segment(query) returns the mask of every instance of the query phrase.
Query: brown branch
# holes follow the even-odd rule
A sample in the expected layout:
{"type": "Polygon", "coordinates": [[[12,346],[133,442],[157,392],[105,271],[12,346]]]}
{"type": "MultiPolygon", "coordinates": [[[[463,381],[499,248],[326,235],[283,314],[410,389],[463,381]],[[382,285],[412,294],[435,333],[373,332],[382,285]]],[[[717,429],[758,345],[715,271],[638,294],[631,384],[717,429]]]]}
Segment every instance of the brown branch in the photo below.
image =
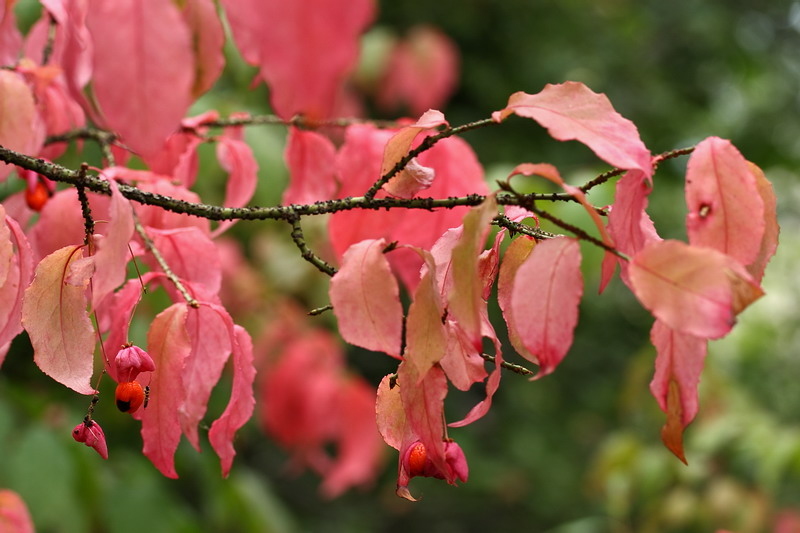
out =
{"type": "Polygon", "coordinates": [[[303,258],[322,272],[332,277],[337,272],[336,268],[320,258],[307,246],[303,232],[298,217],[289,221],[292,226],[291,236],[294,242],[300,251],[303,258]]]}

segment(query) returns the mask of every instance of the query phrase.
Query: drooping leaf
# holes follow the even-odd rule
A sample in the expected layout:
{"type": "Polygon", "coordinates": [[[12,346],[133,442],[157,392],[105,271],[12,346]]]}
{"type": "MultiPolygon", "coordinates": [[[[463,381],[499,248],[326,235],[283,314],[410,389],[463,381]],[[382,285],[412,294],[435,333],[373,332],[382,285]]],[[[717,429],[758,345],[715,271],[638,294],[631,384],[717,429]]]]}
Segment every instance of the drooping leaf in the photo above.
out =
{"type": "Polygon", "coordinates": [[[435,281],[435,273],[429,270],[422,278],[414,294],[414,299],[409,308],[406,324],[406,349],[403,357],[407,363],[416,366],[416,374],[420,377],[425,376],[432,366],[441,360],[447,352],[448,339],[446,330],[442,320],[443,311],[441,299],[435,281]]]}
{"type": "Polygon", "coordinates": [[[378,429],[386,444],[400,451],[406,432],[409,430],[400,392],[400,388],[396,383],[392,387],[392,375],[387,375],[382,380],[378,387],[376,403],[376,417],[378,429]]]}
{"type": "MultiPolygon", "coordinates": [[[[217,294],[221,284],[221,268],[217,249],[208,236],[194,226],[167,230],[148,229],[148,233],[166,262],[178,277],[195,285],[201,285],[210,294],[217,294]]],[[[149,263],[155,267],[156,263],[153,259],[148,259],[149,263]]]]}
{"type": "Polygon", "coordinates": [[[5,65],[11,65],[16,63],[20,51],[22,47],[22,36],[17,26],[14,10],[14,6],[15,0],[4,0],[3,4],[0,8],[0,64],[5,65]]]}
{"type": "Polygon", "coordinates": [[[744,266],[752,263],[758,255],[765,229],[764,201],[759,193],[758,183],[746,160],[730,142],[716,137],[710,137],[697,145],[689,160],[686,175],[686,200],[689,210],[686,221],[689,243],[693,245],[709,247],[731,256],[744,266]]]}
{"type": "Polygon", "coordinates": [[[516,323],[513,317],[513,311],[512,302],[514,282],[519,268],[528,258],[536,245],[535,239],[525,235],[520,235],[512,241],[506,250],[500,268],[498,283],[498,302],[508,329],[509,340],[516,351],[526,359],[532,361],[537,359],[528,352],[516,328],[516,323]]]}
{"type": "Polygon", "coordinates": [[[23,293],[30,283],[33,272],[32,252],[24,233],[16,221],[6,215],[2,205],[0,205],[0,248],[12,251],[12,240],[17,251],[15,255],[9,257],[4,278],[0,285],[0,366],[3,361],[12,341],[22,330],[21,317],[23,301],[23,293]],[[7,235],[3,239],[2,234],[7,235]]]}
{"type": "Polygon", "coordinates": [[[233,442],[236,433],[252,415],[255,403],[253,392],[253,384],[255,377],[255,369],[253,365],[253,349],[252,340],[247,332],[240,326],[236,325],[233,329],[233,380],[231,396],[228,404],[225,410],[219,418],[213,422],[209,431],[209,440],[214,450],[220,458],[223,478],[228,476],[235,454],[233,442]]]}
{"type": "Polygon", "coordinates": [[[635,125],[615,111],[607,97],[603,94],[595,93],[583,84],[578,82],[568,82],[555,85],[549,84],[540,92],[533,95],[522,92],[514,93],[509,99],[508,104],[503,110],[493,113],[493,120],[500,122],[513,113],[536,121],[547,129],[550,135],[558,141],[577,140],[587,146],[599,157],[613,166],[625,169],[639,169],[649,176],[653,173],[650,153],[641,140],[635,125]]]}
{"type": "Polygon", "coordinates": [[[110,129],[120,134],[124,142],[135,151],[147,156],[158,151],[172,131],[177,129],[192,100],[192,89],[195,79],[195,59],[192,47],[192,37],[186,21],[174,3],[160,0],[100,0],[92,3],[87,22],[94,44],[92,87],[102,114],[110,129]]]}
{"type": "Polygon", "coordinates": [[[760,246],[758,254],[752,263],[745,265],[748,271],[758,283],[762,280],[767,264],[774,254],[777,248],[780,229],[778,224],[776,211],[777,203],[775,194],[772,186],[765,176],[762,170],[754,164],[748,162],[751,171],[756,178],[758,191],[763,201],[764,205],[765,231],[760,246]]]}
{"type": "Polygon", "coordinates": [[[540,242],[518,268],[514,279],[511,300],[513,327],[529,354],[534,356],[533,362],[539,365],[539,371],[533,379],[541,378],[551,373],[562,360],[572,344],[574,331],[578,318],[578,307],[583,291],[583,282],[580,270],[581,255],[578,241],[567,238],[556,238],[540,242]]]}
{"type": "Polygon", "coordinates": [[[363,241],[352,246],[343,256],[341,268],[332,278],[329,293],[342,337],[349,343],[371,350],[384,352],[395,357],[399,357],[401,341],[403,312],[399,297],[399,288],[383,251],[386,246],[385,239],[363,241]]]}
{"type": "Polygon", "coordinates": [[[733,258],[714,249],[696,247],[674,240],[651,242],[634,257],[629,266],[629,272],[632,289],[639,300],[654,316],[676,331],[704,338],[719,338],[728,333],[735,322],[735,316],[751,303],[763,295],[763,291],[742,266],[733,258]]]}
{"type": "Polygon", "coordinates": [[[17,493],[8,489],[0,489],[0,530],[9,533],[35,533],[35,528],[31,516],[25,503],[17,493]]]}
{"type": "MultiPolygon", "coordinates": [[[[415,124],[403,128],[392,137],[386,145],[381,171],[381,176],[385,175],[397,165],[408,153],[414,140],[422,131],[448,124],[443,114],[437,110],[430,109],[422,115],[415,124]]],[[[382,188],[391,195],[400,198],[412,198],[420,191],[428,188],[432,185],[435,174],[434,170],[421,166],[414,158],[406,167],[395,175],[382,188]]]]}
{"type": "Polygon", "coordinates": [[[707,340],[673,330],[657,319],[651,331],[651,340],[657,351],[655,376],[650,384],[650,390],[667,416],[667,421],[662,430],[662,439],[667,447],[686,464],[682,441],[683,431],[696,415],[698,410],[698,386],[707,350],[707,340]]]}
{"type": "Polygon", "coordinates": [[[174,463],[174,455],[180,439],[181,431],[179,412],[184,396],[184,386],[182,374],[184,362],[191,350],[191,343],[185,327],[188,308],[185,303],[176,303],[164,310],[155,317],[148,332],[147,350],[155,362],[156,369],[152,374],[149,386],[151,390],[148,408],[138,412],[142,421],[143,452],[163,475],[170,478],[178,478],[174,463]]]}
{"type": "Polygon", "coordinates": [[[326,137],[313,131],[290,127],[284,156],[290,175],[290,183],[283,196],[282,205],[312,203],[318,201],[328,200],[334,198],[337,186],[335,175],[336,150],[332,142],[326,137]]]}
{"type": "Polygon", "coordinates": [[[225,64],[223,49],[225,39],[224,30],[213,0],[186,0],[182,12],[191,32],[194,55],[197,59],[195,67],[195,75],[192,90],[192,97],[197,98],[211,88],[221,73],[225,64]]]}
{"type": "MultiPolygon", "coordinates": [[[[37,156],[43,144],[45,131],[43,123],[36,108],[33,93],[20,74],[7,70],[0,70],[0,146],[31,156],[37,156]]],[[[0,165],[0,182],[4,182],[13,167],[2,161],[0,165]]]]}
{"type": "Polygon", "coordinates": [[[197,309],[190,308],[187,315],[185,326],[191,345],[191,350],[184,363],[182,378],[184,386],[184,398],[179,412],[182,431],[195,449],[200,451],[200,447],[197,427],[205,414],[212,389],[220,379],[224,366],[232,351],[233,321],[223,307],[202,302],[197,309]]]}
{"type": "MultiPolygon", "coordinates": [[[[250,201],[256,189],[258,178],[258,166],[250,146],[244,141],[223,136],[217,145],[217,156],[221,165],[229,174],[226,186],[226,196],[223,205],[227,207],[243,207],[250,201]]],[[[230,220],[221,222],[213,234],[215,237],[233,225],[235,221],[230,220]]]]}
{"type": "Polygon", "coordinates": [[[77,285],[67,282],[71,264],[81,257],[82,246],[68,246],[52,253],[42,260],[36,268],[34,280],[25,291],[22,309],[22,323],[30,338],[34,351],[34,361],[44,373],[68,387],[82,394],[92,394],[96,391],[90,384],[93,368],[93,356],[96,338],[87,310],[86,288],[89,279],[84,280],[77,285]]]}
{"type": "Polygon", "coordinates": [[[299,112],[313,119],[329,118],[346,76],[355,65],[358,55],[359,37],[374,17],[374,0],[304,0],[293,2],[278,0],[222,0],[235,42],[246,61],[260,67],[259,76],[265,80],[270,89],[271,104],[276,113],[287,120],[299,112]]]}

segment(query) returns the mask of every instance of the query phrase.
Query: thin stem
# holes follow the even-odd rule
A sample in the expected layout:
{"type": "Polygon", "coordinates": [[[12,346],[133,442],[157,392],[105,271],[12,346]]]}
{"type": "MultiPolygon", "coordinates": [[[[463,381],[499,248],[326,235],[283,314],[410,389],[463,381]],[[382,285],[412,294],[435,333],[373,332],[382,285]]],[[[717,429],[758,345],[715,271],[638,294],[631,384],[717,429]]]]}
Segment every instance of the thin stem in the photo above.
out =
{"type": "Polygon", "coordinates": [[[195,308],[199,308],[199,303],[191,295],[175,273],[174,273],[149,236],[140,221],[137,214],[133,211],[134,225],[135,229],[142,239],[145,246],[151,253],[168,279],[171,281],[190,307],[195,308]]]}
{"type": "Polygon", "coordinates": [[[371,186],[369,190],[365,193],[364,198],[369,200],[373,199],[382,186],[406,167],[413,158],[433,147],[439,140],[468,131],[482,127],[497,124],[493,119],[487,118],[452,128],[448,128],[434,135],[425,138],[418,147],[409,151],[398,163],[371,186]]]}
{"type": "Polygon", "coordinates": [[[331,304],[327,304],[327,305],[313,309],[306,314],[309,316],[317,316],[323,314],[324,312],[333,310],[333,306],[331,304]]]}
{"type": "MultiPolygon", "coordinates": [[[[274,115],[256,115],[252,116],[244,116],[223,118],[202,123],[199,127],[223,127],[238,126],[261,125],[277,125],[294,126],[305,129],[314,129],[322,127],[347,127],[354,124],[372,124],[381,128],[393,128],[398,126],[397,122],[365,119],[361,118],[341,118],[321,120],[316,120],[307,118],[301,115],[297,115],[288,120],[274,115]]],[[[187,128],[190,132],[194,128],[187,128]]]]}
{"type": "Polygon", "coordinates": [[[322,272],[332,277],[338,270],[320,258],[307,246],[303,232],[298,217],[290,220],[292,227],[291,237],[299,250],[303,258],[322,272]]]}
{"type": "Polygon", "coordinates": [[[48,33],[47,38],[42,54],[42,65],[47,65],[51,57],[53,49],[56,36],[56,32],[57,22],[55,18],[51,13],[48,19],[48,33]]]}
{"type": "MultiPolygon", "coordinates": [[[[531,375],[535,374],[535,372],[523,366],[514,364],[506,361],[503,361],[500,366],[503,368],[522,375],[531,375]]],[[[483,353],[480,353],[481,357],[488,361],[496,364],[496,360],[495,356],[483,353]]]]}

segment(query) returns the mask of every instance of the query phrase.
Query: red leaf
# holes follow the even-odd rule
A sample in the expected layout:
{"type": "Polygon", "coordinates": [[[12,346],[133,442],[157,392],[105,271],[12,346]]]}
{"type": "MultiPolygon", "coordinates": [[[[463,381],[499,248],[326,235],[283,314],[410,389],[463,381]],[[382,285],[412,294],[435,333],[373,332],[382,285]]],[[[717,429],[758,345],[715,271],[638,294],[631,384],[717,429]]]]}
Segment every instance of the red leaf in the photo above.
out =
{"type": "Polygon", "coordinates": [[[209,431],[209,440],[213,448],[220,458],[223,477],[227,477],[231,467],[235,452],[232,444],[236,433],[252,415],[255,403],[253,392],[253,384],[255,377],[255,369],[253,365],[253,350],[252,341],[248,333],[239,325],[233,327],[233,380],[231,396],[228,404],[225,410],[219,418],[213,422],[209,431]]]}
{"type": "Polygon", "coordinates": [[[289,2],[278,0],[222,0],[236,43],[246,61],[260,67],[260,75],[269,85],[272,109],[287,120],[299,112],[314,119],[327,118],[331,112],[346,76],[355,65],[358,55],[359,37],[374,17],[374,2],[370,0],[308,0],[289,2]]]}
{"type": "MultiPolygon", "coordinates": [[[[449,125],[440,111],[431,109],[424,113],[415,124],[401,129],[386,143],[381,171],[381,176],[385,175],[397,165],[408,153],[414,140],[422,131],[435,128],[441,125],[449,125]]],[[[412,198],[420,191],[428,188],[432,185],[434,177],[432,170],[422,166],[414,159],[390,180],[382,188],[392,196],[403,198],[412,198]]]]}
{"type": "MultiPolygon", "coordinates": [[[[227,207],[243,207],[250,201],[256,189],[258,177],[258,165],[248,144],[242,141],[228,137],[222,137],[217,145],[217,156],[223,169],[230,173],[226,186],[226,197],[223,205],[227,207]]],[[[212,235],[217,236],[233,225],[235,221],[222,221],[212,235]]]]}
{"type": "Polygon", "coordinates": [[[441,360],[447,352],[448,340],[445,326],[442,322],[443,309],[438,289],[434,280],[435,272],[429,270],[422,278],[414,294],[414,299],[409,308],[406,323],[406,346],[404,358],[408,363],[415,365],[417,376],[425,376],[432,366],[441,360]]]}
{"type": "Polygon", "coordinates": [[[687,223],[689,244],[709,247],[731,256],[743,265],[751,264],[758,255],[765,229],[764,201],[759,193],[757,181],[746,160],[730,142],[716,137],[711,137],[699,143],[690,157],[686,175],[686,200],[688,208],[687,223]]]}
{"type": "Polygon", "coordinates": [[[534,95],[518,92],[510,97],[506,108],[493,114],[493,119],[499,123],[512,113],[534,120],[546,128],[551,136],[560,141],[577,140],[590,148],[599,157],[613,166],[625,169],[639,169],[649,176],[653,173],[650,153],[640,139],[635,125],[617,113],[605,95],[595,93],[583,84],[578,82],[568,82],[557,85],[548,84],[541,92],[534,95]]]}
{"type": "Polygon", "coordinates": [[[22,330],[21,317],[23,301],[23,292],[30,283],[33,272],[32,252],[24,233],[15,220],[6,215],[2,205],[0,205],[0,255],[8,258],[3,260],[5,273],[0,282],[0,366],[3,361],[12,341],[22,330]],[[16,254],[8,257],[9,252],[13,254],[12,239],[17,250],[16,254]]]}
{"type": "Polygon", "coordinates": [[[707,340],[673,330],[657,319],[651,331],[651,340],[657,351],[655,375],[650,385],[650,390],[667,416],[667,421],[662,430],[662,438],[665,444],[682,462],[687,463],[683,452],[682,435],[684,430],[697,414],[698,408],[698,394],[697,390],[707,350],[707,340]]]}
{"type": "Polygon", "coordinates": [[[282,201],[283,205],[312,203],[318,201],[328,200],[334,198],[337,186],[335,178],[335,165],[336,151],[332,142],[326,137],[313,131],[290,127],[289,134],[284,154],[284,158],[290,174],[289,186],[284,193],[282,201]]]}
{"type": "Polygon", "coordinates": [[[225,38],[224,31],[213,0],[189,0],[184,3],[183,15],[191,32],[194,55],[197,59],[194,83],[192,90],[192,97],[197,98],[212,87],[224,68],[225,60],[223,49],[225,38]]]}
{"type": "Polygon", "coordinates": [[[9,533],[35,533],[35,528],[32,519],[25,503],[17,493],[8,489],[0,489],[0,530],[9,533]]]}
{"type": "MultiPolygon", "coordinates": [[[[135,209],[143,225],[147,227],[163,229],[172,229],[184,227],[196,227],[205,234],[209,234],[210,223],[207,219],[169,211],[157,206],[137,205],[135,209]]],[[[153,181],[137,183],[138,188],[145,191],[195,203],[200,202],[200,196],[180,185],[173,185],[168,177],[156,175],[145,171],[141,176],[148,178],[153,181]]],[[[133,171],[125,169],[120,176],[124,178],[133,171]]]]}
{"type": "Polygon", "coordinates": [[[444,436],[443,417],[444,399],[447,393],[447,379],[441,368],[434,366],[423,376],[418,375],[414,366],[403,361],[398,368],[398,380],[403,406],[411,431],[418,436],[426,448],[428,457],[439,471],[447,472],[443,440],[444,436]]]}
{"type": "Polygon", "coordinates": [[[719,338],[725,335],[734,324],[736,315],[764,293],[741,265],[733,258],[710,248],[693,247],[679,241],[667,240],[650,243],[634,257],[629,266],[629,272],[632,289],[639,300],[656,318],[677,331],[705,338],[719,338]]]}
{"type": "Polygon", "coordinates": [[[5,65],[12,65],[17,62],[20,50],[22,47],[22,36],[17,26],[16,19],[14,13],[14,0],[6,0],[0,8],[0,64],[5,65]]]}
{"type": "Polygon", "coordinates": [[[224,366],[232,352],[233,334],[233,321],[223,307],[202,302],[199,307],[188,311],[185,327],[191,343],[191,350],[184,362],[183,374],[184,398],[180,410],[180,419],[182,431],[195,449],[200,452],[200,447],[197,426],[205,414],[212,389],[219,382],[224,366]]]}
{"type": "Polygon", "coordinates": [[[34,280],[25,292],[22,310],[22,323],[28,333],[34,349],[34,360],[43,372],[57,381],[82,394],[94,394],[95,390],[89,384],[93,369],[93,354],[96,340],[95,333],[87,312],[86,288],[89,279],[83,280],[77,285],[67,282],[71,264],[82,257],[82,246],[67,246],[49,255],[40,262],[36,269],[34,280]]]}
{"type": "Polygon", "coordinates": [[[405,39],[396,44],[387,62],[377,97],[378,103],[383,109],[395,110],[406,103],[412,114],[417,115],[429,109],[438,109],[444,106],[457,86],[459,74],[459,52],[454,42],[438,29],[428,26],[416,26],[411,29],[405,39]]]}
{"type": "Polygon", "coordinates": [[[191,102],[192,85],[195,77],[191,35],[186,22],[173,2],[158,0],[107,0],[93,3],[87,21],[94,43],[94,73],[92,79],[93,92],[110,129],[120,134],[124,142],[135,151],[147,156],[159,150],[168,136],[178,127],[191,102]]]}
{"type": "Polygon", "coordinates": [[[507,325],[509,340],[516,351],[526,359],[530,361],[536,361],[535,356],[528,352],[516,328],[516,323],[513,317],[513,311],[512,302],[514,282],[519,268],[528,258],[536,245],[535,239],[525,235],[520,235],[512,241],[506,250],[500,267],[497,299],[507,325]]]}
{"type": "MultiPolygon", "coordinates": [[[[8,149],[20,152],[27,155],[36,156],[43,145],[45,131],[43,123],[36,108],[33,93],[20,74],[7,70],[0,70],[0,145],[8,149]]],[[[13,167],[4,162],[0,166],[0,182],[4,182],[13,167]]]]}
{"type": "Polygon", "coordinates": [[[540,366],[539,372],[533,379],[538,379],[551,373],[566,355],[573,341],[573,334],[578,318],[578,307],[583,291],[583,282],[580,268],[581,256],[578,241],[567,238],[555,238],[539,243],[517,270],[514,280],[511,302],[513,325],[526,349],[535,357],[531,360],[540,366]]]}
{"type": "Polygon", "coordinates": [[[764,203],[765,232],[760,244],[758,255],[752,263],[745,265],[748,271],[756,281],[760,282],[763,277],[765,269],[770,259],[775,253],[778,243],[778,237],[780,230],[777,219],[776,206],[776,197],[772,186],[765,176],[762,170],[754,164],[749,163],[751,171],[756,178],[758,191],[764,203]]]}
{"type": "MultiPolygon", "coordinates": [[[[219,256],[215,245],[206,234],[194,227],[188,227],[169,230],[159,230],[148,228],[148,233],[166,262],[178,277],[193,284],[200,285],[206,290],[207,294],[216,295],[219,291],[221,284],[221,266],[219,256]]],[[[153,258],[149,262],[153,268],[158,268],[153,258]]]]}
{"type": "Polygon", "coordinates": [[[184,387],[182,373],[184,362],[191,350],[191,343],[185,327],[188,307],[183,303],[176,303],[157,315],[151,324],[148,334],[147,350],[155,362],[156,369],[152,374],[150,383],[151,391],[149,406],[138,413],[141,417],[142,423],[143,452],[165,477],[178,478],[174,466],[174,455],[180,439],[181,429],[179,418],[179,409],[184,399],[184,387]]]}
{"type": "Polygon", "coordinates": [[[387,243],[382,239],[366,240],[352,246],[343,256],[341,269],[332,278],[329,291],[330,299],[339,324],[339,331],[345,341],[370,350],[382,351],[399,359],[401,342],[403,312],[399,297],[399,288],[383,251],[387,243]]]}

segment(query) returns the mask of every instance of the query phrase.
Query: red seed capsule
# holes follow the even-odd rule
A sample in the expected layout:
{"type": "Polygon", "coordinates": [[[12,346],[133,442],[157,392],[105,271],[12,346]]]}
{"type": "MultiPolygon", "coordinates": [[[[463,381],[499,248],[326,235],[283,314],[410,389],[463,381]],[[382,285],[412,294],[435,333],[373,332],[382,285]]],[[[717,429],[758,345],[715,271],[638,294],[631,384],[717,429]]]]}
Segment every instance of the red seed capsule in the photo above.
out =
{"type": "Polygon", "coordinates": [[[45,184],[37,180],[35,185],[32,190],[29,186],[25,190],[25,200],[29,208],[37,212],[41,210],[47,202],[50,196],[50,193],[45,184]]]}
{"type": "Polygon", "coordinates": [[[408,456],[408,472],[411,477],[423,475],[424,474],[427,455],[424,443],[418,442],[412,446],[408,456]]]}
{"type": "Polygon", "coordinates": [[[115,396],[117,406],[120,411],[133,413],[142,405],[145,399],[145,394],[141,385],[135,381],[119,383],[116,389],[115,396]]]}

